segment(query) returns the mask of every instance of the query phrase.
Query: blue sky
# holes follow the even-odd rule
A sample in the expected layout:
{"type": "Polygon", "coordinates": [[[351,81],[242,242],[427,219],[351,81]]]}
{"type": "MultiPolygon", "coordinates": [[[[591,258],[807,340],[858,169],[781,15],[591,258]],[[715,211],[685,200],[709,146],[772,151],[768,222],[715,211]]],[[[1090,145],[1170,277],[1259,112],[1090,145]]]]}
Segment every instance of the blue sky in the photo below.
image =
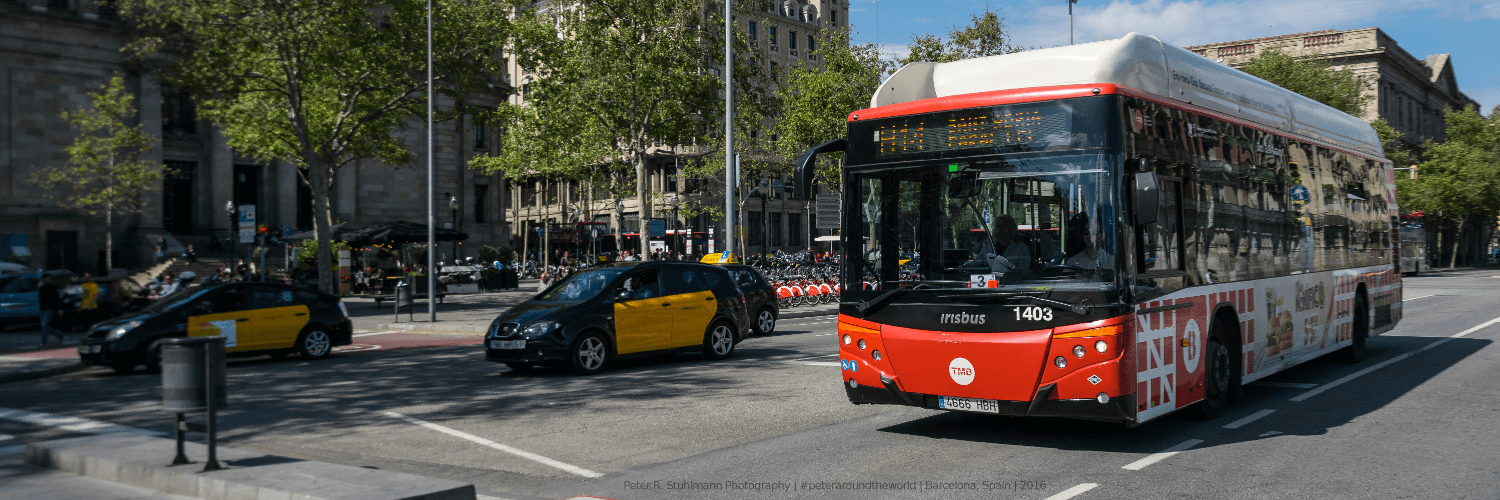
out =
{"type": "MultiPolygon", "coordinates": [[[[1079,43],[1116,38],[1131,31],[1158,36],[1169,43],[1184,46],[1330,29],[1382,28],[1407,52],[1419,58],[1438,53],[1451,53],[1461,91],[1480,103],[1485,114],[1500,102],[1500,33],[1500,0],[1425,2],[1406,0],[1269,0],[1256,1],[1080,0],[1074,7],[1074,40],[1079,43]]],[[[1065,0],[1019,0],[986,2],[982,0],[880,0],[879,7],[878,40],[888,53],[903,55],[913,35],[928,33],[943,36],[952,26],[969,24],[971,15],[982,13],[987,4],[1003,17],[1017,45],[1047,47],[1068,44],[1068,12],[1065,0]]],[[[876,4],[873,0],[849,0],[856,43],[877,42],[876,4]]]]}

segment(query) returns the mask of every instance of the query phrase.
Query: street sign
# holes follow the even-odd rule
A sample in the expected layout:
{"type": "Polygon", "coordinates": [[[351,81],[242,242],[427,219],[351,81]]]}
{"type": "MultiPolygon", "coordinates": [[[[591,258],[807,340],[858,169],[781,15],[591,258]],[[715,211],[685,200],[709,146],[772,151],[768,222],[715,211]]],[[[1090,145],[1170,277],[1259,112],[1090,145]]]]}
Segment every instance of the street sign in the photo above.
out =
{"type": "Polygon", "coordinates": [[[840,202],[839,195],[833,194],[817,195],[815,202],[816,216],[816,229],[841,229],[840,206],[840,202]]]}
{"type": "Polygon", "coordinates": [[[650,219],[648,225],[648,237],[664,237],[666,233],[666,221],[662,219],[650,219]]]}
{"type": "Polygon", "coordinates": [[[256,209],[255,205],[243,205],[238,208],[238,219],[239,243],[253,243],[257,234],[256,215],[256,209]]]}

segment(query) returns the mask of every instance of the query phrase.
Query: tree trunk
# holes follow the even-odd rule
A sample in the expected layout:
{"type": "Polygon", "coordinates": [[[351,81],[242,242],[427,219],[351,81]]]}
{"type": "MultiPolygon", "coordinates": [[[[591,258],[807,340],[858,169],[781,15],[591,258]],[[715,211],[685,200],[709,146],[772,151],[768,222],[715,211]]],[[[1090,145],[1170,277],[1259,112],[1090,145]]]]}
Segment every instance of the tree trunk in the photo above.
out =
{"type": "Polygon", "coordinates": [[[1457,217],[1457,226],[1454,235],[1451,239],[1450,245],[1452,250],[1450,256],[1449,269],[1453,269],[1456,265],[1457,257],[1463,229],[1465,222],[1465,216],[1457,217]]]}
{"type": "Polygon", "coordinates": [[[642,261],[650,260],[650,243],[649,230],[651,218],[650,204],[647,198],[647,187],[648,183],[646,154],[636,155],[636,196],[640,203],[639,219],[641,226],[637,229],[640,236],[640,256],[642,261]]]}
{"type": "Polygon", "coordinates": [[[318,289],[328,293],[337,294],[333,265],[330,253],[332,243],[328,217],[331,175],[323,166],[322,158],[309,158],[310,162],[315,164],[306,165],[313,193],[314,209],[314,231],[318,245],[316,249],[316,263],[318,278],[318,289]]]}

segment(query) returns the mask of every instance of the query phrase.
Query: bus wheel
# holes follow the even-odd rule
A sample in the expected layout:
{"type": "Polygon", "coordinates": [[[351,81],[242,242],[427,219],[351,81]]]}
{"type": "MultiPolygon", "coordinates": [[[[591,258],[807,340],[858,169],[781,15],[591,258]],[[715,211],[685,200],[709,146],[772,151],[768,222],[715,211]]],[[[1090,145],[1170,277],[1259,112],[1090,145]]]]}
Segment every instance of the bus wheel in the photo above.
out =
{"type": "Polygon", "coordinates": [[[1222,343],[1220,335],[1214,334],[1208,344],[1205,364],[1204,399],[1197,405],[1199,416],[1206,420],[1211,420],[1222,414],[1228,403],[1232,381],[1232,364],[1228,348],[1222,343]]]}
{"type": "Polygon", "coordinates": [[[1350,363],[1359,363],[1366,357],[1367,353],[1366,341],[1368,336],[1368,309],[1363,296],[1356,297],[1351,336],[1352,344],[1344,349],[1344,360],[1350,363]]]}

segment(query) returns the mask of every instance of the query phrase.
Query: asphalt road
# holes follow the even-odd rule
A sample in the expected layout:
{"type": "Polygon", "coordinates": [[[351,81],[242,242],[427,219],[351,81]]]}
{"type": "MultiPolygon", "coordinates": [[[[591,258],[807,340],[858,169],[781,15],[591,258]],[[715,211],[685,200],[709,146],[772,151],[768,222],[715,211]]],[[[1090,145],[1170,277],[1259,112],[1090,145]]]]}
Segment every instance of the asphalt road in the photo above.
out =
{"type": "MultiPolygon", "coordinates": [[[[1058,419],[1022,419],[888,406],[853,406],[843,398],[831,317],[788,321],[772,336],[747,339],[732,360],[714,362],[690,353],[628,362],[596,377],[577,377],[560,370],[515,371],[484,361],[477,345],[338,353],[324,361],[254,359],[231,362],[230,410],[222,415],[223,441],[232,446],[302,458],[368,466],[473,482],[486,495],[508,498],[559,498],[588,494],[622,499],[801,498],[1496,498],[1500,481],[1500,391],[1492,380],[1500,375],[1500,317],[1500,271],[1425,274],[1406,281],[1406,315],[1396,330],[1370,341],[1371,356],[1356,366],[1322,358],[1246,387],[1245,398],[1214,422],[1174,415],[1130,430],[1114,424],[1058,419]]],[[[73,417],[165,433],[172,416],[161,411],[155,377],[91,371],[36,381],[0,385],[0,407],[16,410],[0,417],[0,453],[17,443],[100,430],[73,417]]],[[[358,339],[377,345],[379,335],[358,339]]]]}

